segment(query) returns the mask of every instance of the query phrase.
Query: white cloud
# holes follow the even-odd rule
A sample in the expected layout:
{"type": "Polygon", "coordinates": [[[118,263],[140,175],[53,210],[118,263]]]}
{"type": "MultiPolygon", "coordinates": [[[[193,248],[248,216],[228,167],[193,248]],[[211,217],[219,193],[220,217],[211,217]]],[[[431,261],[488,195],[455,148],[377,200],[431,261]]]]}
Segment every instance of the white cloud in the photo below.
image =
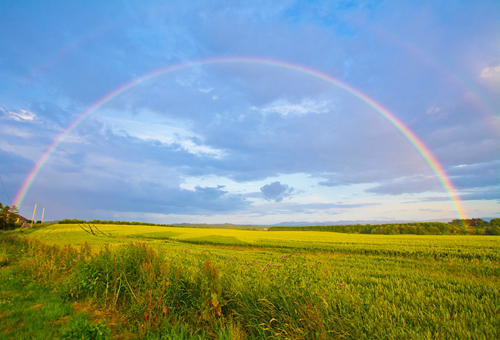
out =
{"type": "Polygon", "coordinates": [[[443,110],[439,107],[432,107],[427,110],[427,114],[431,115],[435,115],[441,112],[443,110]]]}
{"type": "Polygon", "coordinates": [[[203,93],[206,93],[207,94],[214,90],[214,88],[199,88],[198,90],[203,93]]]}
{"type": "Polygon", "coordinates": [[[210,156],[214,158],[219,159],[225,156],[226,154],[223,150],[215,149],[209,146],[205,145],[198,145],[193,142],[194,141],[188,140],[181,140],[177,139],[172,143],[179,143],[182,147],[185,150],[190,153],[197,155],[201,155],[210,156]]]}
{"type": "Polygon", "coordinates": [[[491,67],[484,68],[480,76],[483,78],[487,78],[498,77],[500,76],[500,64],[499,66],[491,67]]]}
{"type": "Polygon", "coordinates": [[[328,105],[329,103],[325,101],[316,101],[309,99],[304,99],[301,103],[297,104],[291,103],[287,100],[279,99],[267,107],[262,109],[261,112],[265,114],[275,112],[285,116],[290,114],[301,115],[313,113],[323,113],[329,111],[328,105]]]}
{"type": "Polygon", "coordinates": [[[34,120],[36,116],[32,113],[28,111],[23,110],[15,111],[8,111],[0,107],[0,111],[9,119],[15,120],[18,121],[32,121],[34,120]]]}

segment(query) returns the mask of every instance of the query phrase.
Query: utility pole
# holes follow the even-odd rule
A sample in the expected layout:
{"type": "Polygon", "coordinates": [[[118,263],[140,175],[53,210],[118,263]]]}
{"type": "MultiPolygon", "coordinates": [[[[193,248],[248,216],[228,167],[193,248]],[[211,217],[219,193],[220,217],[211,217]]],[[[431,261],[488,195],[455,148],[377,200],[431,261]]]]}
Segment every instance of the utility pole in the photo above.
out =
{"type": "Polygon", "coordinates": [[[44,213],[45,207],[44,206],[42,213],[42,217],[41,222],[43,225],[44,213]]]}
{"type": "Polygon", "coordinates": [[[36,209],[37,205],[37,201],[35,204],[35,205],[32,219],[30,227],[32,227],[35,216],[36,209]]]}

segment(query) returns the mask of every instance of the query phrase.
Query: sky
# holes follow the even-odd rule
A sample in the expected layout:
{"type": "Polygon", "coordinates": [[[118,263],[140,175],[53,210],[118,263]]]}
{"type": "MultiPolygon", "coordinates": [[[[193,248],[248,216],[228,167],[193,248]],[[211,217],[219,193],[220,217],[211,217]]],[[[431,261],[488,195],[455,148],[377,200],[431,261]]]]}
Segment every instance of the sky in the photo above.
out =
{"type": "Polygon", "coordinates": [[[271,224],[290,221],[450,221],[457,218],[500,218],[500,6],[499,1],[216,1],[91,1],[55,1],[2,0],[0,8],[0,203],[19,205],[21,215],[31,218],[37,202],[36,219],[53,220],[66,218],[139,221],[158,223],[206,223],[271,224]]]}

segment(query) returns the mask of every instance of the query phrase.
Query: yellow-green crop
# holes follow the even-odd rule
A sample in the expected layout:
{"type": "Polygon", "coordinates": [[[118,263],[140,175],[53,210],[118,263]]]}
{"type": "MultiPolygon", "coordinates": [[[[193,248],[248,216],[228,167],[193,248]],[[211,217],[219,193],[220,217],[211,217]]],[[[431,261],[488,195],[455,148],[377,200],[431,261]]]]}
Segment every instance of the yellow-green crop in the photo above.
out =
{"type": "Polygon", "coordinates": [[[59,282],[61,294],[77,299],[91,298],[105,308],[111,308],[127,318],[128,326],[144,338],[155,338],[165,334],[175,334],[179,337],[258,339],[494,339],[500,336],[500,266],[499,259],[500,237],[464,236],[364,235],[315,232],[278,232],[137,226],[98,225],[103,234],[90,235],[77,225],[52,225],[30,232],[29,237],[57,244],[71,243],[79,248],[53,248],[34,241],[23,240],[13,241],[2,237],[2,246],[6,249],[16,242],[24,245],[22,266],[41,280],[59,282]],[[93,252],[84,244],[85,240],[93,245],[93,252]],[[61,268],[61,276],[54,268],[61,268]]]}

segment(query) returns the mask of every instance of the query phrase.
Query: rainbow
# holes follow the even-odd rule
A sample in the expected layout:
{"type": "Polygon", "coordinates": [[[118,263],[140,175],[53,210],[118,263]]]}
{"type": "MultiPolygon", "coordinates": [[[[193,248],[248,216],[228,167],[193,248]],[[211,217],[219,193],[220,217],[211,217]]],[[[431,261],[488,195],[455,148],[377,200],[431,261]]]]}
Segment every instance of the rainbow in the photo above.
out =
{"type": "Polygon", "coordinates": [[[251,58],[217,58],[188,62],[171,66],[154,71],[130,82],[118,88],[101,99],[92,105],[63,130],[46,150],[40,158],[24,181],[15,198],[13,204],[20,208],[30,188],[40,171],[57,148],[76,127],[90,115],[98,109],[118,96],[135,87],[158,76],[190,67],[211,64],[244,63],[267,65],[291,70],[311,76],[336,86],[350,93],[371,107],[379,113],[401,132],[417,150],[427,163],[436,175],[440,183],[449,197],[459,218],[464,219],[466,215],[461,205],[460,199],[453,184],[436,158],[432,153],[418,137],[392,113],[374,100],[358,90],[341,81],[330,76],[302,66],[279,61],[265,59],[251,58]]]}

